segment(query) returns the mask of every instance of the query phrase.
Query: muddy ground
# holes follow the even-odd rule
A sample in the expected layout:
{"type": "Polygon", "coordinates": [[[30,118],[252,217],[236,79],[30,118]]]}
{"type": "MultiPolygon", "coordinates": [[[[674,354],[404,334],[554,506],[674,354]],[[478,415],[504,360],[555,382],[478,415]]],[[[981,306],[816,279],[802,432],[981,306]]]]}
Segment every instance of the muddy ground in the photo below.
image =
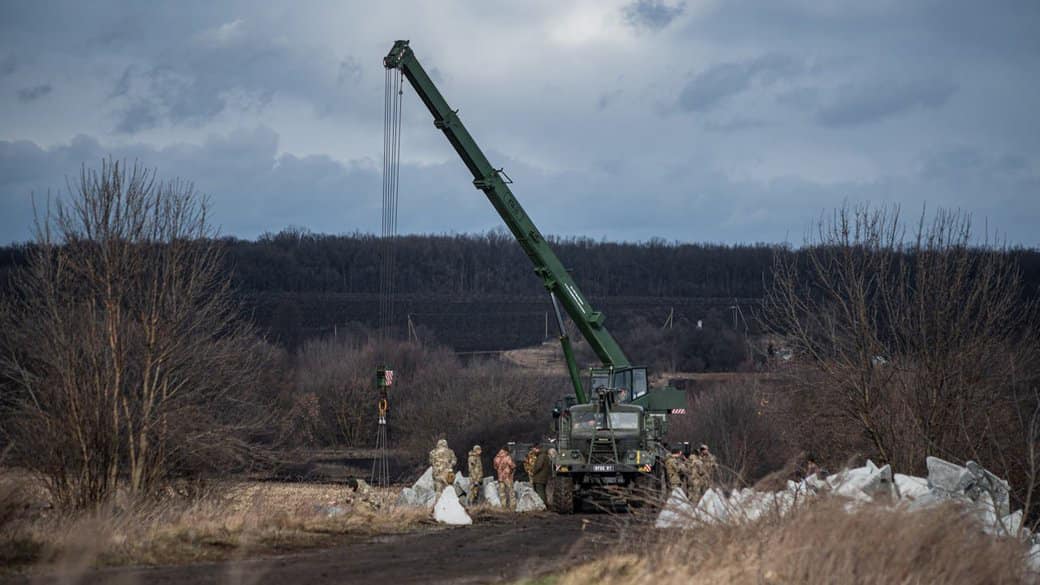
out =
{"type": "Polygon", "coordinates": [[[364,538],[327,549],[267,558],[178,566],[109,568],[71,575],[53,575],[22,576],[11,579],[10,583],[144,584],[212,584],[287,585],[293,583],[331,584],[390,583],[473,584],[507,582],[557,571],[569,565],[594,558],[617,543],[618,528],[615,517],[603,514],[564,516],[548,513],[483,518],[471,527],[436,528],[400,535],[364,538]]]}

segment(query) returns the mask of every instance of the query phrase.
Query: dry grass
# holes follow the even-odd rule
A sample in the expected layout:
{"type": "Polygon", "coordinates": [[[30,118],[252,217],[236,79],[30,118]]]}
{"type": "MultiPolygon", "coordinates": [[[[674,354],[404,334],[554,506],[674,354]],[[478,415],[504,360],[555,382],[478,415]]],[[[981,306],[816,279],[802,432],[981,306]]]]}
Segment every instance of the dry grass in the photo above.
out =
{"type": "Polygon", "coordinates": [[[581,566],[559,577],[559,585],[652,583],[656,585],[724,583],[766,585],[793,584],[915,584],[922,583],[994,584],[1034,582],[1038,576],[1027,571],[1025,546],[1013,539],[996,539],[982,533],[974,518],[953,506],[911,513],[878,506],[865,506],[850,513],[843,510],[840,501],[826,500],[800,508],[783,519],[771,518],[758,523],[735,526],[701,526],[684,532],[647,530],[645,553],[613,557],[581,566]]]}
{"type": "Polygon", "coordinates": [[[1,564],[8,568],[34,564],[64,571],[76,571],[95,566],[133,564],[169,564],[221,560],[325,546],[356,536],[402,532],[432,521],[427,510],[396,508],[390,505],[397,496],[397,490],[376,491],[372,499],[379,507],[357,499],[347,486],[249,482],[216,487],[195,498],[170,497],[162,501],[134,504],[115,502],[99,511],[69,515],[36,511],[10,521],[0,537],[1,564]]]}

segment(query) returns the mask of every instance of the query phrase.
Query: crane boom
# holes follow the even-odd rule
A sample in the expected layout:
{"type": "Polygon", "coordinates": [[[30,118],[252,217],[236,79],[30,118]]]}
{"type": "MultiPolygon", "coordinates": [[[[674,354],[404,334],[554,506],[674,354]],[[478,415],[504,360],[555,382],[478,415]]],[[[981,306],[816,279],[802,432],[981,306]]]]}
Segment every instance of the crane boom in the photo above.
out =
{"type": "MultiPolygon", "coordinates": [[[[398,40],[384,60],[385,68],[399,68],[433,116],[435,127],[442,131],[474,177],[473,185],[485,194],[534,265],[535,272],[541,277],[546,288],[556,298],[584,336],[604,366],[622,368],[630,365],[628,358],[604,325],[605,315],[595,310],[576,284],[550,246],[508,187],[509,179],[502,170],[493,167],[459,118],[458,111],[451,108],[416,58],[407,41],[398,40]]],[[[576,389],[581,399],[580,388],[576,389]]]]}

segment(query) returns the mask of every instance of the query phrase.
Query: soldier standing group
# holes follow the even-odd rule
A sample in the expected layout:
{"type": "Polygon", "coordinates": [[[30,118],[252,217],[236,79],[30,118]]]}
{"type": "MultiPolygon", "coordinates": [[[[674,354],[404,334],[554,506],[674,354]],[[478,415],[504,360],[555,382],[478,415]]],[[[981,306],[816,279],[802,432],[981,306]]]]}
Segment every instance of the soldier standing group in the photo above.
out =
{"type": "MultiPolygon", "coordinates": [[[[440,439],[433,450],[429,452],[429,463],[431,467],[435,487],[438,493],[443,492],[444,488],[454,483],[454,468],[457,462],[455,453],[449,448],[446,439],[440,439]]],[[[494,458],[493,465],[498,483],[498,492],[503,506],[510,510],[515,507],[513,480],[516,464],[507,450],[503,447],[494,458]]],[[[477,502],[484,475],[482,457],[482,448],[478,445],[474,445],[467,455],[467,469],[471,487],[467,496],[467,503],[472,505],[477,502]]],[[[544,494],[545,486],[548,476],[549,465],[547,457],[543,453],[539,462],[537,451],[531,459],[532,467],[545,470],[539,477],[542,481],[541,485],[535,483],[536,492],[541,487],[540,495],[544,494]]]]}
{"type": "Polygon", "coordinates": [[[698,501],[703,494],[715,481],[718,467],[717,460],[706,445],[701,444],[697,453],[691,454],[688,458],[684,458],[680,448],[674,448],[670,454],[663,460],[666,478],[669,490],[679,487],[685,487],[688,497],[693,501],[698,501]]]}

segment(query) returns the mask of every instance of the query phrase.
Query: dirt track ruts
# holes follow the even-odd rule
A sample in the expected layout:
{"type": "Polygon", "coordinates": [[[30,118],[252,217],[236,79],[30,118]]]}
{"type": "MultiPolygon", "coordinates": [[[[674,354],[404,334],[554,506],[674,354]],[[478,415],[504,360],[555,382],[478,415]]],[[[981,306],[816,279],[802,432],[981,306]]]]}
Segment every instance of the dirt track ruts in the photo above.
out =
{"type": "Polygon", "coordinates": [[[594,558],[598,543],[610,540],[609,518],[604,515],[559,516],[555,514],[540,514],[481,518],[474,526],[440,529],[364,539],[332,548],[274,557],[177,566],[107,568],[76,575],[48,575],[22,576],[11,581],[16,583],[139,584],[213,584],[286,585],[298,583],[328,584],[373,583],[461,583],[468,584],[505,582],[551,572],[572,563],[594,558]]]}

